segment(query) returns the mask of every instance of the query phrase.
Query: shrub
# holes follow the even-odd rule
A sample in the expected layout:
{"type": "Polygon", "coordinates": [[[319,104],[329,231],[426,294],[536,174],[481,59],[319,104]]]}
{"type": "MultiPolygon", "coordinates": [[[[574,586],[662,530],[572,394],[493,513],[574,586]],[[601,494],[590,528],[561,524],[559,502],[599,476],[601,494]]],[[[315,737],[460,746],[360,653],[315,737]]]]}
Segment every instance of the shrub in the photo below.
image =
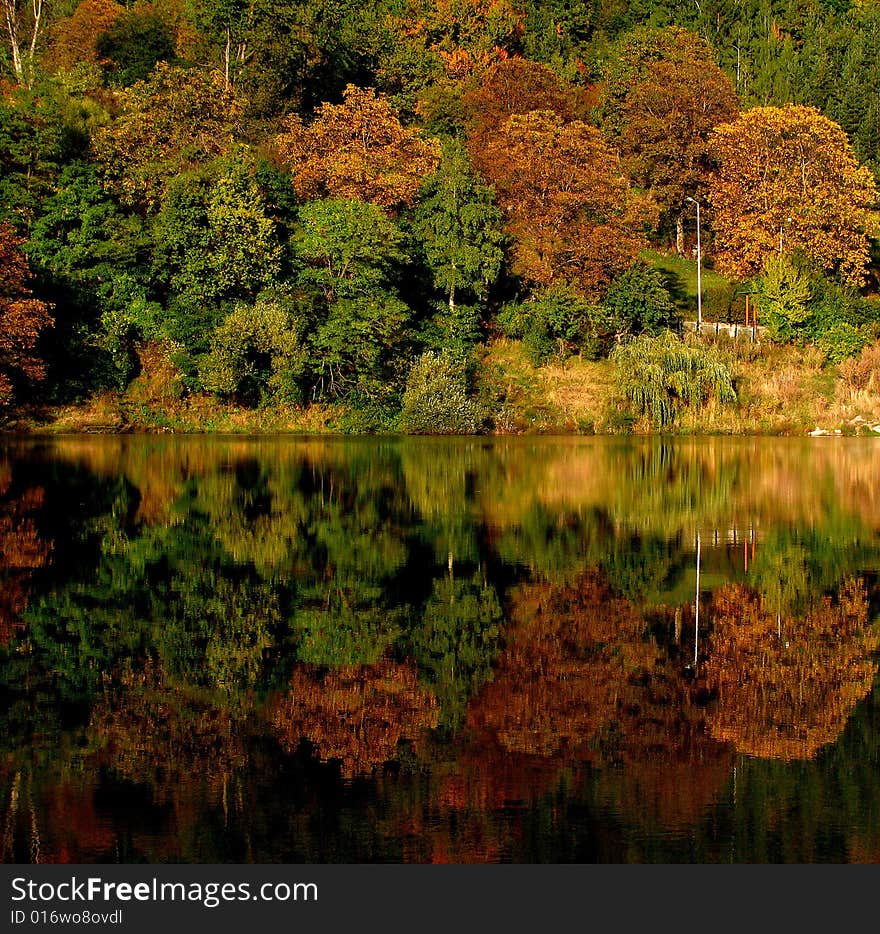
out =
{"type": "Polygon", "coordinates": [[[399,422],[400,429],[405,433],[416,434],[476,434],[482,426],[477,403],[469,397],[464,363],[457,359],[430,351],[421,355],[414,363],[408,375],[399,422]]]}
{"type": "Polygon", "coordinates": [[[531,361],[537,366],[553,358],[562,359],[584,347],[593,352],[592,339],[597,331],[597,325],[604,317],[602,311],[580,297],[564,284],[549,288],[527,302],[506,305],[499,314],[497,323],[505,335],[515,339],[521,339],[531,361]]]}
{"type": "Polygon", "coordinates": [[[668,328],[677,329],[681,320],[661,272],[639,260],[621,274],[612,282],[602,303],[606,310],[610,327],[617,335],[645,333],[655,335],[668,328]]]}
{"type": "Polygon", "coordinates": [[[302,324],[293,312],[288,301],[271,294],[262,294],[253,306],[240,303],[214,331],[211,342],[212,348],[199,369],[203,388],[218,394],[236,396],[250,405],[270,401],[288,403],[302,402],[300,380],[305,370],[307,355],[302,339],[302,324]]]}
{"type": "Polygon", "coordinates": [[[817,342],[819,347],[824,351],[827,361],[835,364],[857,355],[863,350],[868,342],[868,336],[865,330],[858,328],[847,322],[836,322],[820,335],[817,342]]]}
{"type": "Polygon", "coordinates": [[[616,364],[617,387],[639,414],[647,417],[659,428],[670,426],[682,409],[704,405],[712,401],[722,404],[737,401],[730,371],[716,348],[704,348],[692,339],[682,340],[671,332],[667,331],[656,337],[642,335],[617,346],[611,355],[616,364]]]}

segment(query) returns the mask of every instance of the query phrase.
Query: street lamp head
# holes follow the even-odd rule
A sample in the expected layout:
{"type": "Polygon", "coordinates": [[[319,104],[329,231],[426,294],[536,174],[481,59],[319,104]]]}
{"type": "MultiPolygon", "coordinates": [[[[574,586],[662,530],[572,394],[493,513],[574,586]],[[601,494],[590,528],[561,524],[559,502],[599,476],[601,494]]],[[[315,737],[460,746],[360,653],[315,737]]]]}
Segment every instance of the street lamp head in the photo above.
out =
{"type": "Polygon", "coordinates": [[[690,196],[686,196],[685,200],[694,204],[698,204],[697,200],[690,196]]]}

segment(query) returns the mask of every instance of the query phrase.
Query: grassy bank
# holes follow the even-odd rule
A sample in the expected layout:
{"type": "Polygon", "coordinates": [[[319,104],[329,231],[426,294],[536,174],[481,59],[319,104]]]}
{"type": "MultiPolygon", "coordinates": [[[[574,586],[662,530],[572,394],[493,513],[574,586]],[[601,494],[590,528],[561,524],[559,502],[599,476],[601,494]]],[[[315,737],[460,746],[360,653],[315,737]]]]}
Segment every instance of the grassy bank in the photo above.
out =
{"type": "MultiPolygon", "coordinates": [[[[716,344],[732,372],[737,402],[685,409],[667,431],[683,434],[804,434],[816,428],[848,434],[871,434],[880,421],[880,343],[868,348],[861,357],[835,367],[827,365],[816,349],[721,340],[716,344]]],[[[343,404],[276,407],[248,409],[203,394],[183,395],[168,372],[143,373],[122,393],[105,392],[78,405],[30,410],[6,425],[9,430],[33,433],[99,432],[319,433],[355,433],[367,430],[394,430],[392,421],[376,426],[343,404]]],[[[578,434],[650,433],[656,430],[647,419],[634,416],[618,388],[616,366],[613,360],[591,361],[575,357],[541,366],[533,365],[520,342],[499,338],[483,350],[475,388],[493,434],[557,433],[578,434]]]]}

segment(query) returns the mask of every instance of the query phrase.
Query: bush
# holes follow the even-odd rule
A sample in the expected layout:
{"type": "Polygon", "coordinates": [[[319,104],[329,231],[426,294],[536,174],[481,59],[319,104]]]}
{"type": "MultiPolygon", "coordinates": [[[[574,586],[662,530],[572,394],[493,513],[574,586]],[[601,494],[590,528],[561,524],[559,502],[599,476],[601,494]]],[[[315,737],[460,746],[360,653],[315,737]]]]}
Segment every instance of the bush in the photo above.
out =
{"type": "Polygon", "coordinates": [[[621,274],[612,282],[603,301],[609,327],[618,335],[646,333],[654,336],[666,329],[676,329],[680,326],[681,320],[661,272],[639,260],[621,274]]]}
{"type": "Polygon", "coordinates": [[[552,287],[525,303],[509,304],[502,309],[497,318],[497,324],[506,336],[516,339],[521,339],[531,361],[536,365],[541,365],[551,359],[563,359],[583,348],[593,355],[598,355],[599,350],[593,346],[593,338],[597,331],[597,323],[604,319],[602,311],[580,297],[564,284],[552,287]]]}
{"type": "Polygon", "coordinates": [[[712,401],[722,404],[736,402],[736,396],[730,371],[716,348],[705,348],[691,338],[683,340],[668,331],[657,337],[642,335],[616,347],[612,353],[620,392],[634,407],[637,413],[647,417],[659,428],[670,426],[682,409],[704,405],[712,401]]]}
{"type": "Polygon", "coordinates": [[[857,355],[864,349],[868,342],[868,336],[865,330],[856,327],[846,322],[836,322],[821,334],[817,341],[818,345],[824,352],[828,362],[836,364],[857,355]]]}
{"type": "Polygon", "coordinates": [[[254,305],[239,304],[213,332],[211,351],[203,361],[200,371],[202,386],[209,391],[223,395],[236,396],[249,405],[271,401],[283,403],[298,403],[302,401],[300,382],[305,370],[307,355],[302,339],[302,324],[293,312],[288,300],[271,294],[259,295],[254,305]]]}
{"type": "Polygon", "coordinates": [[[482,421],[476,402],[468,396],[465,367],[463,361],[429,351],[420,356],[412,366],[407,380],[399,422],[400,430],[410,434],[474,434],[480,430],[482,421]]]}

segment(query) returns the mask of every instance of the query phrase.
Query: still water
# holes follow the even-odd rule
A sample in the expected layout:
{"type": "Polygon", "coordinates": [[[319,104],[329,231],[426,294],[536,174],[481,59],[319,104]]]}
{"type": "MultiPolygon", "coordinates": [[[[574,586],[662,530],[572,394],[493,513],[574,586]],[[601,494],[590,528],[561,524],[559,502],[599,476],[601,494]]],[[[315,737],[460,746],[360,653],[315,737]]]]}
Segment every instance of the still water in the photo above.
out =
{"type": "Polygon", "coordinates": [[[0,829],[3,861],[242,862],[880,861],[880,439],[649,440],[585,439],[349,440],[72,437],[0,445],[0,829]]]}

